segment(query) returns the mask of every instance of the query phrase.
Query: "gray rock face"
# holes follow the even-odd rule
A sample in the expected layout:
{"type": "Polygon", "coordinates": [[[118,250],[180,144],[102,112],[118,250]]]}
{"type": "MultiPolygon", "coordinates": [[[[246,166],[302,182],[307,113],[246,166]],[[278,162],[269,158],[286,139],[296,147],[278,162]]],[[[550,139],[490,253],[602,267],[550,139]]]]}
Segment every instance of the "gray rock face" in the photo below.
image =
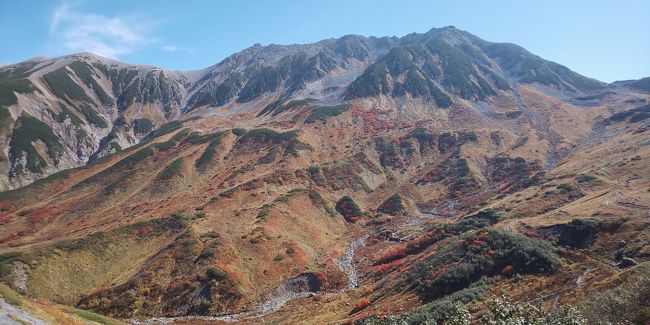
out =
{"type": "Polygon", "coordinates": [[[232,55],[216,65],[198,71],[174,72],[151,66],[130,65],[86,53],[75,54],[51,59],[38,58],[0,68],[0,190],[20,187],[61,170],[83,165],[93,158],[98,158],[138,143],[151,130],[169,121],[216,112],[221,106],[234,105],[241,111],[249,110],[262,100],[299,99],[311,98],[333,104],[360,98],[386,96],[406,100],[430,101],[434,107],[446,107],[459,100],[482,102],[493,96],[514,91],[513,83],[537,84],[559,92],[585,93],[602,88],[602,83],[582,76],[558,64],[544,60],[515,45],[486,42],[471,34],[452,27],[446,27],[419,34],[415,33],[400,37],[367,37],[351,35],[304,45],[256,45],[232,55]]]}

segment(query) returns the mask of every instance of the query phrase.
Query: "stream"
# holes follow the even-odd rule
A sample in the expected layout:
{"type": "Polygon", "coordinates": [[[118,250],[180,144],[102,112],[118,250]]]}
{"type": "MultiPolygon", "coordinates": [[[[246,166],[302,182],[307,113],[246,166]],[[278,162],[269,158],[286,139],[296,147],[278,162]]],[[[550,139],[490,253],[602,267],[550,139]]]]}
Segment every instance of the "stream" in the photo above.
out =
{"type": "MultiPolygon", "coordinates": [[[[238,313],[220,316],[193,316],[161,317],[151,318],[140,320],[128,320],[130,324],[140,325],[149,324],[170,324],[176,321],[189,320],[219,321],[228,322],[237,322],[246,319],[251,319],[260,317],[278,310],[288,302],[295,299],[310,297],[318,294],[319,286],[314,284],[311,274],[302,274],[284,282],[274,289],[263,295],[263,301],[250,310],[238,313]]],[[[358,285],[358,276],[354,260],[354,255],[357,249],[363,245],[370,236],[369,234],[352,242],[348,247],[342,257],[334,261],[336,266],[348,276],[348,287],[342,290],[355,289],[358,285]]]]}
{"type": "Polygon", "coordinates": [[[335,260],[335,263],[339,269],[343,272],[347,274],[348,278],[348,289],[355,289],[358,285],[358,276],[354,262],[354,255],[357,248],[361,247],[370,236],[369,234],[352,242],[348,248],[343,256],[339,259],[335,260]]]}

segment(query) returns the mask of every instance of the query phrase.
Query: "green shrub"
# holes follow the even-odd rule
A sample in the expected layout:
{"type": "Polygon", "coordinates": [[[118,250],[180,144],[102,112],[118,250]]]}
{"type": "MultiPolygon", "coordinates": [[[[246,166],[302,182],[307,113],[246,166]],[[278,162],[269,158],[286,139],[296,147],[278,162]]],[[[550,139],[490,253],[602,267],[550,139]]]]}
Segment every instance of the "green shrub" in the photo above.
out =
{"type": "Polygon", "coordinates": [[[222,132],[218,132],[210,135],[211,140],[210,142],[200,157],[196,160],[195,165],[198,169],[204,166],[212,160],[216,151],[217,147],[221,142],[222,137],[224,133],[222,132]]]}
{"type": "Polygon", "coordinates": [[[311,146],[300,141],[296,139],[293,139],[287,144],[285,152],[285,156],[288,154],[293,155],[291,156],[298,157],[299,155],[299,150],[302,150],[311,149],[311,146]]]}
{"type": "Polygon", "coordinates": [[[441,322],[446,325],[449,325],[450,318],[457,314],[457,305],[465,304],[474,301],[483,299],[490,285],[494,282],[492,279],[483,278],[468,287],[436,300],[430,302],[400,317],[408,324],[435,324],[441,322]]]}
{"type": "Polygon", "coordinates": [[[232,133],[237,136],[241,136],[245,134],[247,131],[246,129],[240,128],[235,128],[231,130],[232,133]]]}
{"type": "Polygon", "coordinates": [[[201,252],[197,258],[197,260],[210,259],[214,258],[216,256],[216,252],[214,249],[210,248],[206,248],[201,252]]]}
{"type": "Polygon", "coordinates": [[[304,122],[308,124],[320,121],[324,122],[327,118],[337,116],[343,113],[348,110],[349,110],[350,106],[349,104],[340,104],[342,105],[330,106],[326,106],[318,107],[312,110],[312,111],[308,116],[304,122]]]}
{"type": "Polygon", "coordinates": [[[233,194],[240,188],[237,186],[234,187],[229,189],[219,194],[219,196],[223,197],[232,198],[233,194]]]}
{"type": "Polygon", "coordinates": [[[74,126],[79,126],[84,123],[79,117],[70,111],[70,109],[66,106],[62,104],[59,105],[61,111],[58,115],[52,112],[51,113],[56,121],[60,123],[61,123],[70,118],[71,122],[74,126]]]}
{"type": "Polygon", "coordinates": [[[194,131],[189,134],[183,141],[183,143],[196,144],[200,144],[209,142],[214,139],[213,138],[214,134],[201,134],[198,132],[194,131]]]}
{"type": "Polygon", "coordinates": [[[240,89],[242,85],[243,81],[243,77],[238,73],[232,73],[218,86],[215,92],[215,100],[217,106],[221,106],[225,104],[235,97],[240,89]]]}
{"type": "Polygon", "coordinates": [[[309,169],[307,169],[310,175],[314,175],[320,173],[321,169],[320,167],[315,165],[312,165],[307,168],[309,169]]]}
{"type": "Polygon", "coordinates": [[[484,80],[477,85],[471,80],[472,75],[477,80],[481,79],[474,68],[470,57],[466,53],[442,40],[438,39],[433,39],[425,44],[431,52],[438,55],[441,59],[444,73],[443,84],[456,90],[462,98],[466,99],[477,98],[481,100],[487,96],[495,92],[484,80]]]}
{"type": "Polygon", "coordinates": [[[633,109],[616,113],[611,116],[604,121],[605,126],[614,122],[620,122],[625,120],[629,118],[629,123],[634,123],[642,121],[650,118],[650,105],[647,105],[639,107],[633,109]]]}
{"type": "Polygon", "coordinates": [[[497,223],[501,217],[500,213],[495,210],[491,209],[485,209],[474,214],[463,218],[458,221],[458,222],[450,224],[444,224],[439,226],[447,232],[457,235],[468,231],[480,229],[488,227],[493,225],[497,223]]]}
{"type": "Polygon", "coordinates": [[[221,281],[227,279],[227,273],[224,272],[214,267],[209,267],[206,272],[206,277],[210,280],[214,280],[221,281]]]}
{"type": "Polygon", "coordinates": [[[100,128],[104,128],[108,127],[108,126],[106,122],[91,106],[85,104],[81,106],[81,111],[84,116],[85,116],[86,120],[100,128]]]}
{"type": "Polygon", "coordinates": [[[134,133],[138,135],[148,133],[152,131],[154,127],[154,125],[152,121],[146,118],[143,118],[139,119],[135,119],[132,121],[133,125],[134,133]]]}
{"type": "Polygon", "coordinates": [[[181,171],[183,163],[183,159],[182,157],[175,160],[158,174],[157,179],[160,180],[168,180],[174,177],[181,175],[181,171]]]}
{"type": "Polygon", "coordinates": [[[296,138],[298,133],[297,131],[293,130],[294,131],[278,132],[270,129],[264,128],[259,129],[254,129],[247,132],[241,137],[242,141],[246,140],[267,141],[271,141],[272,143],[276,143],[287,142],[296,138]]]}
{"type": "Polygon", "coordinates": [[[63,151],[63,147],[59,139],[48,125],[24,112],[19,117],[10,142],[10,154],[12,159],[12,163],[16,163],[17,160],[24,151],[27,155],[26,168],[35,173],[42,172],[42,168],[48,165],[45,160],[32,145],[32,141],[40,140],[44,142],[48,150],[48,156],[53,159],[56,164],[63,151]]]}
{"type": "Polygon", "coordinates": [[[131,167],[149,157],[154,155],[154,151],[149,147],[140,150],[126,157],[114,164],[111,168],[119,169],[127,167],[131,167]]]}
{"type": "Polygon", "coordinates": [[[94,73],[88,64],[84,62],[80,61],[75,61],[68,65],[82,81],[87,86],[94,91],[99,99],[101,104],[106,105],[112,105],[113,102],[103,89],[97,82],[93,77],[94,73]]]}
{"type": "Polygon", "coordinates": [[[10,113],[8,107],[17,103],[17,98],[14,92],[23,93],[31,93],[38,89],[27,79],[0,79],[0,134],[8,131],[12,123],[12,118],[10,113]]]}
{"type": "Polygon", "coordinates": [[[425,299],[433,300],[468,287],[483,277],[489,277],[501,274],[505,275],[524,274],[546,274],[554,271],[559,267],[560,262],[553,246],[546,242],[505,231],[489,229],[479,231],[473,231],[462,236],[453,238],[437,249],[433,255],[417,263],[410,273],[410,280],[418,284],[418,290],[425,299]]]}
{"type": "Polygon", "coordinates": [[[550,312],[545,311],[542,307],[538,307],[528,303],[514,303],[504,299],[497,298],[487,302],[487,312],[481,318],[481,325],[510,324],[520,324],[527,325],[546,324],[569,325],[585,325],[586,321],[584,317],[576,308],[569,306],[550,312]]]}
{"type": "Polygon", "coordinates": [[[436,140],[436,136],[433,135],[432,132],[424,128],[419,127],[409,132],[406,136],[406,138],[414,138],[422,145],[428,143],[430,143],[436,140]]]}
{"type": "Polygon", "coordinates": [[[364,214],[356,203],[351,197],[347,196],[343,196],[335,205],[336,211],[340,213],[346,220],[346,221],[350,222],[354,221],[354,217],[360,217],[364,215],[364,214]]]}
{"type": "Polygon", "coordinates": [[[176,214],[172,214],[169,218],[172,222],[177,223],[184,226],[187,222],[189,219],[184,215],[174,213],[176,214]]]}
{"type": "Polygon", "coordinates": [[[277,90],[280,86],[282,78],[278,70],[270,66],[260,68],[256,73],[254,73],[240,92],[237,101],[241,103],[247,102],[252,100],[267,92],[271,92],[277,90]]]}
{"type": "Polygon", "coordinates": [[[363,74],[353,81],[347,90],[345,97],[346,100],[365,97],[371,97],[383,94],[389,94],[389,87],[387,78],[388,72],[386,64],[382,62],[371,64],[363,73],[363,74]]]}
{"type": "Polygon", "coordinates": [[[398,194],[394,194],[385,201],[378,207],[378,211],[386,214],[393,215],[399,214],[405,212],[406,207],[403,202],[402,197],[398,194]]]}
{"type": "Polygon", "coordinates": [[[261,111],[256,115],[261,116],[271,114],[273,117],[285,111],[288,111],[295,108],[308,105],[314,101],[314,99],[308,98],[306,99],[295,100],[287,99],[281,99],[273,102],[269,104],[261,111]]]}
{"type": "Polygon", "coordinates": [[[141,142],[145,142],[172,132],[182,127],[182,122],[178,121],[173,121],[164,124],[157,129],[151,132],[144,137],[141,142]]]}
{"type": "Polygon", "coordinates": [[[167,141],[159,143],[156,144],[156,148],[161,151],[167,151],[174,147],[177,143],[186,137],[190,133],[190,129],[184,129],[178,132],[167,141]]]}
{"type": "Polygon", "coordinates": [[[594,176],[589,174],[581,173],[576,178],[577,183],[582,184],[589,183],[598,179],[594,176]]]}
{"type": "Polygon", "coordinates": [[[278,147],[274,147],[269,150],[267,154],[260,158],[257,162],[259,164],[269,164],[274,162],[277,158],[279,152],[279,148],[278,147]]]}
{"type": "Polygon", "coordinates": [[[202,219],[206,217],[207,215],[206,213],[202,211],[199,211],[195,213],[192,219],[202,219]]]}
{"type": "Polygon", "coordinates": [[[576,189],[574,187],[568,184],[561,184],[555,187],[557,188],[559,193],[567,193],[572,192],[576,189]]]}
{"type": "Polygon", "coordinates": [[[68,74],[66,67],[63,67],[43,75],[43,79],[44,79],[55,96],[67,101],[71,104],[75,101],[90,103],[92,103],[92,101],[86,94],[82,88],[74,82],[68,74]]]}
{"type": "Polygon", "coordinates": [[[575,219],[562,226],[558,240],[559,245],[577,248],[585,248],[592,244],[600,229],[600,221],[592,219],[575,219]]]}

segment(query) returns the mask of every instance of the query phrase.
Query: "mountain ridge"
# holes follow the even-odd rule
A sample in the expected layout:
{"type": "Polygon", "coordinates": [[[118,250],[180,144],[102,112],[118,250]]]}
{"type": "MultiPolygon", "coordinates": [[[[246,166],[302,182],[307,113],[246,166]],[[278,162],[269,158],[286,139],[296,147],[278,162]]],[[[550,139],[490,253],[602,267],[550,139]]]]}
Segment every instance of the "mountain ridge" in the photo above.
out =
{"type": "Polygon", "coordinates": [[[10,86],[15,79],[27,83],[27,88],[7,88],[9,100],[0,109],[6,131],[0,137],[4,147],[1,188],[15,188],[67,167],[75,167],[87,162],[89,157],[98,157],[138,143],[143,135],[133,133],[135,120],[141,120],[140,125],[160,126],[169,121],[205,114],[220,114],[238,105],[240,111],[259,104],[260,100],[306,99],[313,98],[331,104],[379,95],[420,97],[426,101],[433,100],[436,106],[447,107],[459,99],[482,102],[500,92],[510,92],[513,84],[534,84],[551,89],[555,96],[570,96],[573,91],[587,96],[604,88],[605,84],[578,74],[563,66],[542,59],[516,45],[485,41],[467,32],[449,26],[398,37],[370,37],[351,35],[323,40],[310,44],[274,45],[255,45],[233,54],[216,64],[202,69],[187,71],[172,71],[149,65],[132,65],[84,52],[48,59],[36,58],[0,68],[0,74],[10,86]],[[25,108],[30,105],[34,108],[24,112],[45,123],[61,141],[77,148],[63,149],[61,164],[56,153],[45,155],[34,149],[11,149],[12,130],[25,108]],[[64,123],[69,115],[80,130],[76,135],[62,135],[54,123],[64,123]],[[35,101],[22,105],[12,98],[14,92],[25,95],[19,98],[31,98],[44,103],[45,107],[34,107],[35,101]],[[61,89],[53,89],[45,78],[49,77],[61,89]],[[82,143],[70,137],[85,138],[84,133],[90,137],[82,143]],[[67,113],[57,108],[66,106],[67,113]],[[26,162],[32,167],[25,170],[26,162]],[[9,105],[14,108],[7,113],[9,105]],[[109,132],[100,127],[105,125],[109,132]]]}
{"type": "Polygon", "coordinates": [[[354,36],[309,45],[253,47],[209,68],[197,79],[153,67],[135,67],[84,56],[19,64],[0,71],[0,166],[6,191],[0,191],[0,279],[19,294],[0,286],[2,299],[20,302],[33,298],[48,309],[24,306],[34,317],[57,313],[75,324],[74,314],[106,323],[280,323],[418,324],[444,322],[457,311],[476,320],[491,313],[494,303],[524,310],[548,310],[554,320],[575,316],[581,323],[647,323],[650,226],[647,222],[650,181],[650,93],[638,89],[644,82],[605,85],[538,57],[518,47],[483,41],[466,32],[448,28],[394,38],[370,40],[354,36]]]}

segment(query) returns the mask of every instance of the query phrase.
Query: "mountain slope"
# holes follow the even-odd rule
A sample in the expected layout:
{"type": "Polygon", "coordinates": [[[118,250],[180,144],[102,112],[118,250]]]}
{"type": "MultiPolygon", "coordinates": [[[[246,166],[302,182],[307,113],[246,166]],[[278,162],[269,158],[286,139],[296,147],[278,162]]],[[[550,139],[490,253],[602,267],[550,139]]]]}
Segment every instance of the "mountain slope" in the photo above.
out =
{"type": "Polygon", "coordinates": [[[0,109],[2,128],[0,140],[3,144],[2,162],[4,187],[12,187],[29,182],[62,169],[84,165],[92,156],[99,156],[133,145],[153,128],[179,116],[180,102],[185,92],[180,75],[156,68],[132,66],[87,54],[80,54],[53,59],[38,59],[3,68],[0,72],[2,82],[3,100],[0,109]]]}
{"type": "Polygon", "coordinates": [[[184,73],[123,64],[84,54],[5,67],[2,82],[12,86],[6,97],[6,166],[13,172],[23,165],[23,173],[8,174],[16,186],[53,172],[33,183],[0,193],[0,279],[22,294],[131,321],[192,323],[236,321],[242,323],[391,323],[386,314],[410,324],[444,321],[458,300],[468,305],[476,317],[490,307],[483,301],[505,294],[515,301],[533,301],[550,309],[574,304],[591,323],[595,315],[609,321],[647,322],[647,286],[648,250],[647,203],[650,195],[648,94],[620,84],[605,85],[535,56],[514,45],[489,43],[453,27],[396,38],[345,37],[308,45],[254,46],[204,70],[184,73]],[[83,130],[91,140],[80,148],[75,137],[83,130]],[[617,301],[617,313],[594,303],[617,301]]]}
{"type": "MultiPolygon", "coordinates": [[[[472,131],[448,129],[439,133],[434,120],[398,124],[397,111],[368,107],[357,101],[331,115],[322,113],[332,108],[307,105],[275,115],[276,120],[290,115],[295,124],[286,129],[251,128],[248,116],[237,122],[249,130],[225,126],[233,121],[215,117],[189,120],[141,144],[109,156],[83,168],[56,175],[23,188],[1,193],[2,221],[0,244],[9,255],[2,255],[9,283],[23,282],[28,295],[77,306],[119,318],[197,315],[220,315],[257,310],[257,302],[283,298],[285,281],[296,281],[298,289],[333,293],[332,298],[291,303],[259,320],[303,321],[317,309],[323,322],[368,317],[361,307],[344,307],[365,298],[375,306],[396,314],[430,302],[454,292],[439,292],[432,296],[413,289],[413,276],[429,277],[421,270],[423,260],[436,261],[436,249],[459,249],[458,237],[469,236],[482,227],[507,229],[562,243],[557,237],[571,220],[596,220],[602,227],[594,241],[586,241],[585,251],[564,253],[557,271],[522,271],[524,286],[574,304],[583,300],[568,293],[591,287],[571,287],[576,279],[562,280],[562,276],[579,278],[585,268],[596,269],[585,282],[592,283],[627,272],[601,261],[613,259],[617,242],[626,237],[625,254],[641,262],[647,260],[647,227],[643,227],[649,172],[642,162],[648,157],[647,120],[634,114],[610,114],[607,109],[631,104],[615,100],[595,109],[590,121],[605,128],[594,135],[584,134],[582,144],[552,169],[543,169],[536,152],[542,147],[535,135],[534,121],[519,120],[532,129],[527,142],[497,124],[472,131]],[[351,274],[337,262],[344,258],[347,244],[361,238],[368,240],[360,245],[356,267],[364,290],[343,291],[351,274]],[[486,207],[499,214],[476,217],[475,212],[486,207]],[[26,280],[17,277],[24,266],[29,270],[26,280]],[[600,123],[598,113],[608,117],[608,122],[600,123]],[[618,158],[603,161],[602,155],[618,158]],[[304,279],[318,279],[317,285],[304,279]]],[[[480,290],[509,287],[516,280],[507,278],[492,285],[478,283],[480,290]]],[[[524,93],[524,102],[532,107],[538,95],[524,93]]],[[[529,247],[525,239],[496,237],[529,247]]],[[[501,270],[483,269],[487,277],[501,270]]],[[[563,122],[548,118],[552,128],[563,122]]],[[[234,319],[248,322],[245,313],[234,319]]],[[[459,255],[458,263],[466,263],[464,255],[459,255]]],[[[562,111],[583,110],[566,106],[562,111]]],[[[496,262],[508,264],[509,256],[496,262]]],[[[416,313],[403,316],[419,319],[416,313]]],[[[644,111],[635,108],[623,112],[644,111]]]]}
{"type": "Polygon", "coordinates": [[[486,42],[466,32],[449,26],[422,34],[411,34],[401,38],[348,36],[306,45],[257,45],[233,55],[215,66],[189,73],[167,71],[154,67],[129,65],[85,53],[52,59],[37,59],[0,68],[2,99],[0,106],[0,140],[3,144],[2,169],[4,189],[18,187],[62,169],[81,165],[93,159],[138,143],[146,133],[166,122],[196,115],[229,114],[256,110],[277,100],[313,98],[327,104],[360,98],[386,95],[396,98],[430,101],[442,109],[463,100],[489,103],[491,98],[516,95],[516,84],[537,84],[559,92],[552,95],[556,97],[582,95],[601,89],[604,84],[577,74],[562,66],[542,59],[515,45],[486,42]],[[38,130],[33,136],[23,136],[30,130],[38,130]]]}

